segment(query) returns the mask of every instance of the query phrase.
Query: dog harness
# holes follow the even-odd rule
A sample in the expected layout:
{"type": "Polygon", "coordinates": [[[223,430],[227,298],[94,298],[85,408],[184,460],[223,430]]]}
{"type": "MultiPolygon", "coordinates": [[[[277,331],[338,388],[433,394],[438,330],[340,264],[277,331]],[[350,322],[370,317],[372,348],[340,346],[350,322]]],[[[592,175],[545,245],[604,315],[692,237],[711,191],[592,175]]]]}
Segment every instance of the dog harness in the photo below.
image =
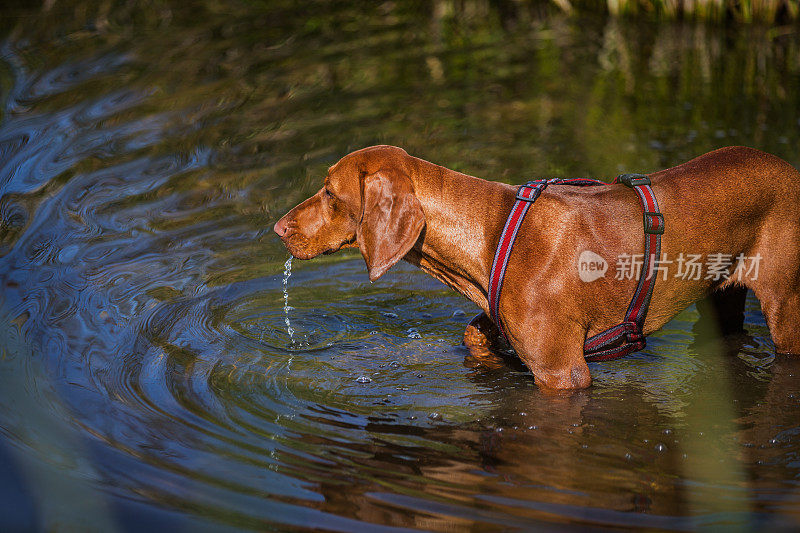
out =
{"type": "MultiPolygon", "coordinates": [[[[646,344],[643,328],[657,274],[658,258],[660,258],[661,240],[665,225],[648,177],[641,174],[624,174],[617,177],[613,183],[621,183],[635,190],[642,205],[645,240],[644,256],[636,290],[621,323],[587,339],[584,344],[584,355],[587,361],[599,361],[615,359],[644,348],[646,344]]],[[[490,275],[488,300],[492,319],[507,339],[499,314],[499,303],[506,267],[519,229],[528,210],[546,187],[552,185],[593,186],[609,185],[604,182],[592,179],[562,179],[533,180],[519,187],[514,205],[504,227],[494,258],[490,275]]]]}

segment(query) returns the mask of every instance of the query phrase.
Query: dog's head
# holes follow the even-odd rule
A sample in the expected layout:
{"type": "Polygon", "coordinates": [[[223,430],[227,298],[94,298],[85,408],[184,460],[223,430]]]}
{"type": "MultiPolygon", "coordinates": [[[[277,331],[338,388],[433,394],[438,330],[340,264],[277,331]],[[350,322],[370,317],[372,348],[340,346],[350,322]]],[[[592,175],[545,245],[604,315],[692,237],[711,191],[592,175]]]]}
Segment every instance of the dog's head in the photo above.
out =
{"type": "Polygon", "coordinates": [[[329,169],[322,188],[313,196],[292,209],[275,224],[274,229],[293,256],[302,259],[309,259],[323,253],[332,253],[344,247],[358,246],[366,262],[370,279],[376,280],[409,251],[418,239],[425,223],[422,207],[414,192],[413,184],[407,172],[408,154],[400,148],[388,146],[375,146],[354,152],[344,157],[329,169]]]}

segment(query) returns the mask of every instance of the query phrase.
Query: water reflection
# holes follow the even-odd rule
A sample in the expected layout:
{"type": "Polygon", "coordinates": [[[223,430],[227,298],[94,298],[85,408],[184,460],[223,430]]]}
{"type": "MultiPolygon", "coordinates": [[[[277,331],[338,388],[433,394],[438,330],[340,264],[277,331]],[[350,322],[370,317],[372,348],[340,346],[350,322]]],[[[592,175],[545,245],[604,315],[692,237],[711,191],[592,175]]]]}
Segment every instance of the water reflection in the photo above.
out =
{"type": "Polygon", "coordinates": [[[268,230],[279,215],[317,189],[327,166],[352,149],[379,142],[402,145],[411,153],[475,175],[517,183],[533,176],[611,175],[672,165],[717,146],[739,143],[760,147],[798,164],[798,81],[800,40],[792,28],[729,28],[694,25],[635,25],[629,21],[546,16],[533,9],[502,10],[494,2],[357,4],[319,3],[310,11],[286,3],[217,5],[203,1],[185,3],[45,2],[41,8],[9,8],[0,21],[0,309],[0,431],[20,472],[2,480],[5,487],[28,482],[30,504],[4,514],[23,523],[92,525],[163,524],[354,530],[365,523],[434,529],[584,525],[685,529],[706,526],[796,526],[800,513],[797,485],[799,362],[775,355],[757,301],[749,295],[745,335],[723,342],[692,306],[652,337],[646,353],[591,367],[596,383],[590,390],[554,397],[541,393],[516,359],[490,367],[471,360],[458,342],[475,307],[404,263],[374,285],[368,282],[361,258],[351,252],[291,265],[291,278],[284,274],[285,250],[268,230]],[[72,492],[87,495],[79,506],[72,492]]]}

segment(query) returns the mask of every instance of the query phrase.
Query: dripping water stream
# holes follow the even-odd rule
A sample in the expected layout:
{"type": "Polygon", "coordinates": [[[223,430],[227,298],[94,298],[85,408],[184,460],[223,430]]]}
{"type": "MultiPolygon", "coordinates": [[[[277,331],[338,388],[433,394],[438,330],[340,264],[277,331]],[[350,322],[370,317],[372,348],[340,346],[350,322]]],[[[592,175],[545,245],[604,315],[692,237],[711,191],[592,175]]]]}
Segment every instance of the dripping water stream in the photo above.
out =
{"type": "Polygon", "coordinates": [[[283,295],[284,305],[283,310],[285,315],[284,319],[289,337],[290,341],[289,345],[290,347],[294,345],[294,329],[292,328],[289,316],[289,312],[292,308],[288,305],[288,281],[291,276],[292,259],[291,255],[284,265],[283,280],[283,295]]]}

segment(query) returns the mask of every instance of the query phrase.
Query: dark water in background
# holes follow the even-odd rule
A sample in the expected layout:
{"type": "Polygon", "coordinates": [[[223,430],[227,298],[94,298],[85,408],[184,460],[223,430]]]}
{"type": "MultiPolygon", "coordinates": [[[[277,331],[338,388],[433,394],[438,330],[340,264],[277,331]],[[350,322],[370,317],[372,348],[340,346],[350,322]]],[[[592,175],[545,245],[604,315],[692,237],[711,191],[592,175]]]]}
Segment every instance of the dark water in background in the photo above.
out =
{"type": "Polygon", "coordinates": [[[748,338],[726,345],[688,309],[650,339],[647,351],[616,362],[592,364],[593,388],[573,394],[545,396],[517,363],[493,370],[474,365],[459,340],[476,307],[405,263],[370,285],[361,258],[349,252],[295,264],[288,285],[293,344],[284,323],[283,264],[288,255],[270,229],[277,217],[317,189],[327,166],[352,149],[381,142],[404,146],[410,153],[473,175],[517,183],[535,176],[612,176],[622,171],[653,171],[729,143],[756,146],[800,164],[800,30],[796,27],[766,29],[636,24],[601,18],[567,18],[492,2],[376,3],[315,2],[298,9],[292,2],[54,2],[36,8],[4,7],[0,19],[0,498],[0,519],[6,526],[95,527],[139,526],[357,529],[365,525],[454,530],[581,526],[793,528],[800,527],[800,359],[776,358],[756,300],[749,300],[748,338]]]}

